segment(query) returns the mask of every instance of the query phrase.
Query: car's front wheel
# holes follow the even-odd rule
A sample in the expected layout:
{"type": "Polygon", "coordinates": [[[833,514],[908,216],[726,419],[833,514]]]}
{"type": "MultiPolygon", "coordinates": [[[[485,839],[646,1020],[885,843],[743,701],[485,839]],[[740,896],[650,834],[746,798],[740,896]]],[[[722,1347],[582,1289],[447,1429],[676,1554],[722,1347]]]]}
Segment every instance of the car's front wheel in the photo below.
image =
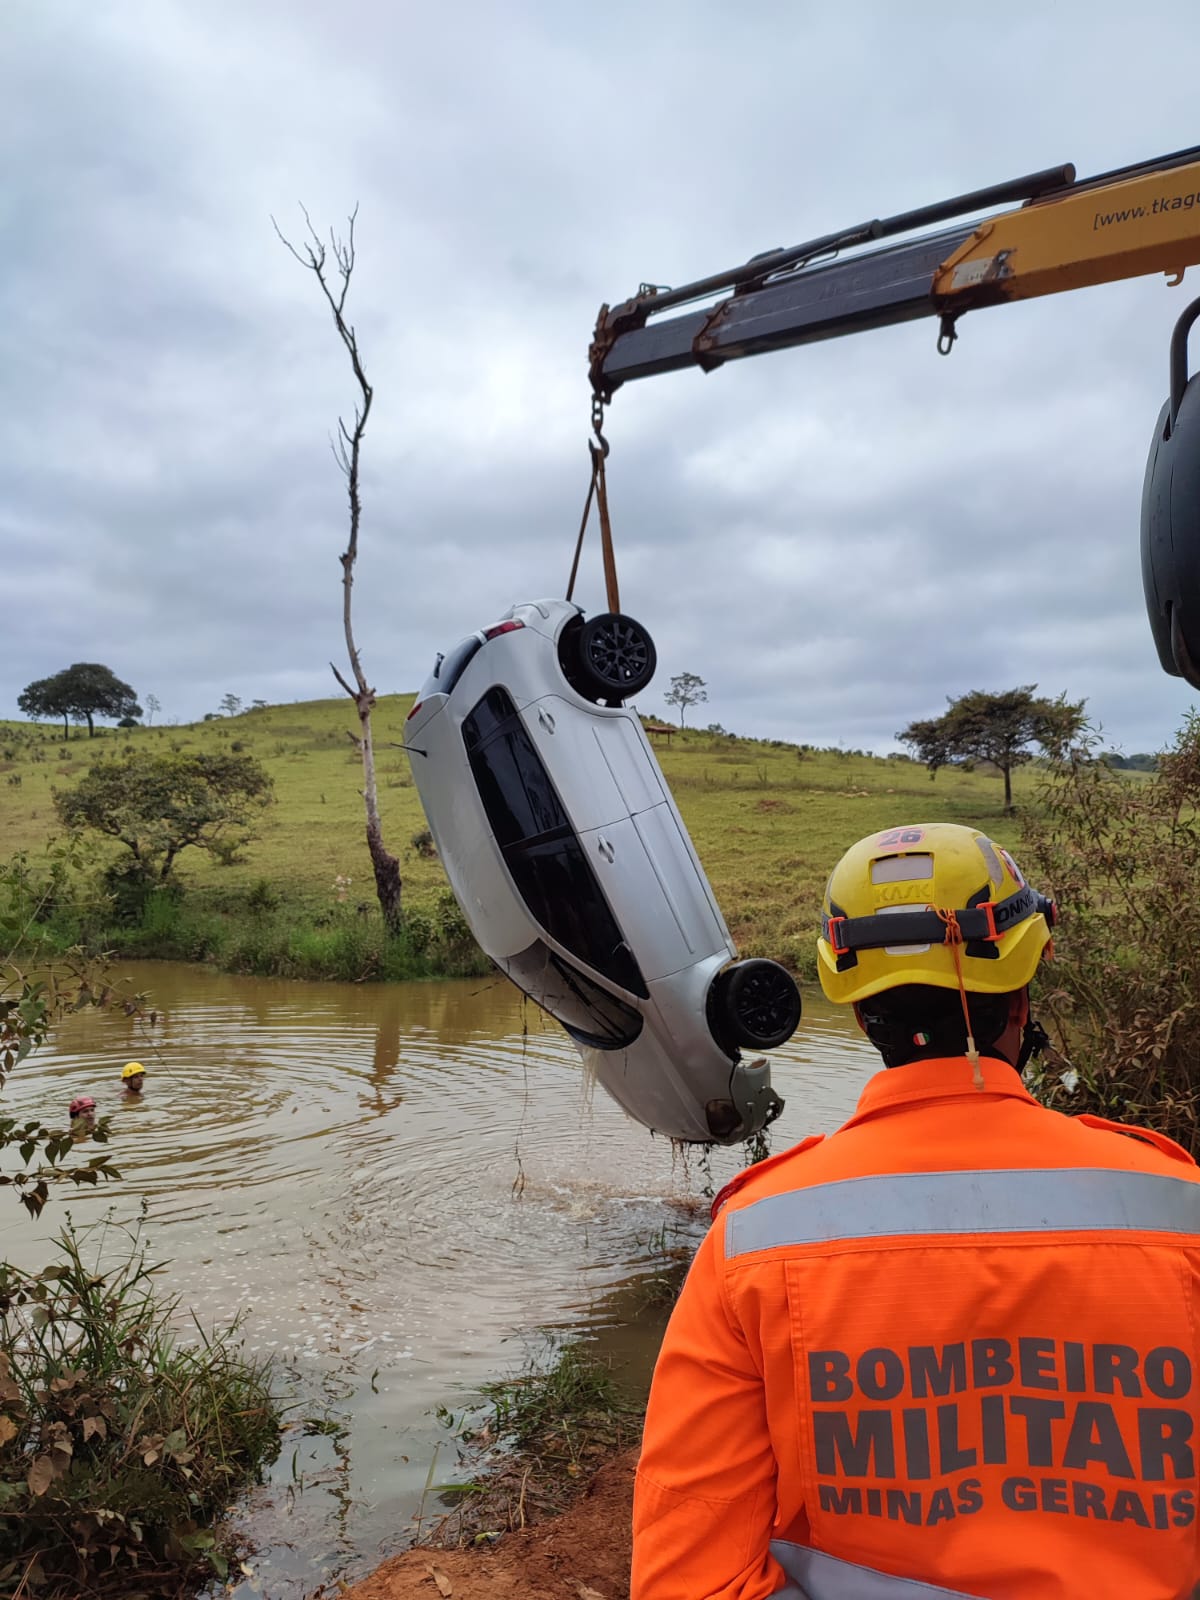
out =
{"type": "Polygon", "coordinates": [[[801,1019],[802,1005],[799,988],[791,974],[777,962],[761,958],[752,958],[735,963],[718,974],[710,988],[708,1002],[708,1019],[715,1037],[728,1048],[771,1049],[783,1044],[793,1035],[801,1019]]]}
{"type": "Polygon", "coordinates": [[[619,702],[640,693],[652,681],[657,661],[655,648],[649,633],[635,619],[620,613],[604,613],[591,618],[570,635],[571,662],[568,674],[586,698],[619,702]]]}

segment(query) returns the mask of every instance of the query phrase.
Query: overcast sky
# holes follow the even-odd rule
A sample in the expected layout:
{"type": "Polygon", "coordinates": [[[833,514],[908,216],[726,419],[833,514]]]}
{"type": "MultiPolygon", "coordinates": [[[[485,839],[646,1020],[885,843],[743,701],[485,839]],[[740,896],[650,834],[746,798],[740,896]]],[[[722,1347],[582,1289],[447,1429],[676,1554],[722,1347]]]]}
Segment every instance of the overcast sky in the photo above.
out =
{"type": "MultiPolygon", "coordinates": [[[[200,717],[228,692],[274,702],[333,694],[328,659],[339,660],[344,491],[326,443],[339,411],[353,406],[352,378],[315,284],[278,244],[269,218],[298,234],[300,200],[323,227],[360,206],[351,310],[377,396],[366,451],[356,623],[368,674],[381,692],[416,689],[437,651],[524,598],[563,593],[588,474],[586,350],[598,303],[732,266],[754,253],[1069,160],[1083,176],[1199,142],[1196,2],[945,9],[931,4],[661,3],[386,4],[383,0],[8,0],[1,68],[0,539],[3,549],[0,715],[15,714],[19,689],[75,660],[100,660],[162,705],[161,719],[200,717]]],[[[894,730],[960,692],[1030,683],[1086,699],[1113,742],[1131,752],[1167,742],[1194,695],[1158,668],[1141,599],[1137,519],[1146,450],[1167,383],[1167,343],[1185,288],[1148,278],[968,316],[951,359],[937,357],[933,320],[622,388],[610,410],[611,494],[623,603],[656,637],[660,675],[639,706],[657,712],[670,674],[699,672],[711,696],[697,720],[793,740],[889,748],[894,730]]],[[[604,610],[599,552],[585,553],[582,602],[604,610]]]]}

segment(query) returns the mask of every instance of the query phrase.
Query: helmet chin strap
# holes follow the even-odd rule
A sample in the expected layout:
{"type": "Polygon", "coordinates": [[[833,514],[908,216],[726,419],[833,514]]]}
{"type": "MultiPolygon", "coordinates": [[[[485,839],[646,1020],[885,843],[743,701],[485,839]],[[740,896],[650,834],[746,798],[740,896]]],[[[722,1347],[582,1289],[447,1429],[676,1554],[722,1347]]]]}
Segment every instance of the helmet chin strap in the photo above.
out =
{"type": "Polygon", "coordinates": [[[1024,1025],[1021,1046],[1014,1066],[1020,1074],[1031,1059],[1035,1058],[1051,1045],[1051,1040],[1040,1023],[1029,1017],[1024,1025]]]}

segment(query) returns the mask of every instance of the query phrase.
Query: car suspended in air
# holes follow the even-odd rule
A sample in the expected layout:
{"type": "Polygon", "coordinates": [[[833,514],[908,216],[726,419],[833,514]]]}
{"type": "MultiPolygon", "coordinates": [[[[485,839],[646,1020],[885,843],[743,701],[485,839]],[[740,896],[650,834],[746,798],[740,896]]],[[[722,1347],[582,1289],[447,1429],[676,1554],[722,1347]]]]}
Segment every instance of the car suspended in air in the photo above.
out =
{"type": "Polygon", "coordinates": [[[589,619],[570,601],[544,600],[514,606],[502,619],[462,640],[439,659],[408,715],[405,733],[418,792],[452,888],[480,946],[512,981],[565,1028],[598,1082],[639,1124],[680,1141],[727,1144],[750,1138],[782,1110],[766,1059],[741,1056],[780,1046],[795,1032],[802,1010],[798,986],[782,965],[763,959],[740,959],[637,714],[622,703],[648,686],[656,664],[653,642],[641,624],[618,612],[589,619]]]}

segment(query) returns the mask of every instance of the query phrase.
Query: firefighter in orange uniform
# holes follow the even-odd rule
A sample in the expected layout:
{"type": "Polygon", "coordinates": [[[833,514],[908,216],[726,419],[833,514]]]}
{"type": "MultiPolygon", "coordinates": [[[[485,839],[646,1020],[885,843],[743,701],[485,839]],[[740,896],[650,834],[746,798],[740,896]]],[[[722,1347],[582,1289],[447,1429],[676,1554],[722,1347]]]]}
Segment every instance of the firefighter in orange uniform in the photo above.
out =
{"type": "Polygon", "coordinates": [[[651,1391],[635,1498],[632,1600],[916,1600],[946,1596],[1007,1600],[1176,1600],[1200,1594],[1195,1423],[1200,1382],[1200,1168],[1165,1136],[1047,1110],[1028,1094],[1019,1075],[1041,1031],[1029,1020],[1028,985],[1050,943],[1055,908],[1025,882],[1011,856],[974,828],[937,823],[872,835],[845,854],[828,881],[818,950],[821,985],[831,1001],[850,1004],[884,1061],[846,1125],[749,1169],[724,1189],[667,1331],[651,1391]]]}

